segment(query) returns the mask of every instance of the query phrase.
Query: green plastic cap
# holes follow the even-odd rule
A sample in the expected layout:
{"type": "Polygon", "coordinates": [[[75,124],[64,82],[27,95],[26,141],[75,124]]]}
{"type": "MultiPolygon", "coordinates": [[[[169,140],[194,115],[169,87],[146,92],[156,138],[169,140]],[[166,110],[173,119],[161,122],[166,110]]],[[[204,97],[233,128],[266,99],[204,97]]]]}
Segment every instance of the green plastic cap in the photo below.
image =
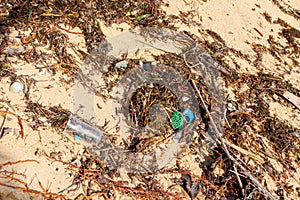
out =
{"type": "Polygon", "coordinates": [[[170,121],[173,128],[176,129],[180,129],[182,127],[183,123],[183,117],[181,113],[177,111],[175,111],[175,113],[174,111],[170,121]]]}

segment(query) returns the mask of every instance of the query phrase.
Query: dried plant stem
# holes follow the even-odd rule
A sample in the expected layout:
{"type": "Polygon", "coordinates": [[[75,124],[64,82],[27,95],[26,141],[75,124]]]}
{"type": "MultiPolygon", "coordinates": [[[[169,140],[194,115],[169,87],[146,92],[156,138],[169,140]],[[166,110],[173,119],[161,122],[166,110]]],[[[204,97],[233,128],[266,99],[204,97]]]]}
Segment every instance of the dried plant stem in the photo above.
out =
{"type": "Polygon", "coordinates": [[[25,193],[28,193],[36,195],[40,195],[44,197],[46,199],[63,199],[65,200],[66,198],[64,196],[53,193],[47,192],[42,192],[37,190],[31,189],[28,188],[26,184],[24,187],[21,187],[7,184],[0,182],[0,186],[6,187],[8,188],[12,188],[12,189],[21,191],[25,193]]]}
{"type": "Polygon", "coordinates": [[[235,174],[238,181],[238,183],[242,191],[242,192],[244,196],[244,191],[243,187],[239,174],[238,174],[236,165],[232,166],[234,167],[235,174]]]}
{"type": "Polygon", "coordinates": [[[228,143],[229,142],[220,136],[223,134],[221,134],[216,125],[209,111],[201,94],[194,81],[192,79],[191,81],[192,83],[195,90],[196,90],[199,97],[205,109],[205,110],[208,114],[210,120],[213,126],[214,132],[215,130],[215,135],[220,142],[222,146],[222,147],[229,159],[245,173],[260,190],[271,199],[274,200],[276,200],[275,199],[269,191],[253,176],[249,170],[248,170],[233,157],[228,150],[226,143],[228,143]]]}
{"type": "MultiPolygon", "coordinates": [[[[62,195],[57,194],[49,192],[48,192],[39,180],[38,181],[41,191],[36,189],[30,189],[28,184],[23,180],[17,177],[20,176],[26,178],[25,174],[15,172],[14,170],[12,171],[1,170],[0,173],[0,179],[1,177],[0,186],[2,187],[11,188],[11,189],[20,191],[24,193],[28,193],[32,195],[39,195],[45,198],[46,199],[67,199],[62,195]],[[7,180],[3,183],[2,180],[7,180]]],[[[0,165],[0,169],[1,169],[7,166],[12,166],[18,164],[26,163],[31,162],[40,163],[38,162],[39,161],[27,159],[29,160],[20,160],[11,162],[11,161],[1,164],[0,165]]]]}
{"type": "Polygon", "coordinates": [[[28,160],[20,160],[12,162],[11,161],[1,164],[0,165],[0,169],[5,166],[13,165],[22,163],[33,162],[39,163],[39,161],[31,159],[26,159],[28,160]]]}

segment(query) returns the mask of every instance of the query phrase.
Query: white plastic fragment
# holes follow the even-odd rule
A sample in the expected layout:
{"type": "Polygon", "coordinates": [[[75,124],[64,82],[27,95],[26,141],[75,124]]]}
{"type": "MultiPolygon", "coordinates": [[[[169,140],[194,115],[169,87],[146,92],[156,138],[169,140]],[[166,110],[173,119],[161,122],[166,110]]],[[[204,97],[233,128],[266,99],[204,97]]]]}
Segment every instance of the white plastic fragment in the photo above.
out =
{"type": "Polygon", "coordinates": [[[229,111],[235,111],[236,110],[235,106],[231,103],[228,103],[227,108],[229,111]]]}
{"type": "Polygon", "coordinates": [[[189,97],[184,97],[182,98],[183,102],[190,100],[189,99],[189,97]]]}
{"type": "Polygon", "coordinates": [[[46,117],[41,117],[39,120],[44,123],[48,120],[47,119],[46,117]]]}
{"type": "Polygon", "coordinates": [[[128,65],[128,61],[126,60],[122,60],[124,61],[121,61],[117,63],[116,64],[115,66],[119,68],[126,68],[128,65]]]}
{"type": "Polygon", "coordinates": [[[76,159],[77,160],[75,160],[71,163],[77,165],[77,167],[81,167],[81,161],[76,159]]]}
{"type": "Polygon", "coordinates": [[[295,131],[295,136],[299,138],[300,140],[300,132],[299,131],[295,131]]]}

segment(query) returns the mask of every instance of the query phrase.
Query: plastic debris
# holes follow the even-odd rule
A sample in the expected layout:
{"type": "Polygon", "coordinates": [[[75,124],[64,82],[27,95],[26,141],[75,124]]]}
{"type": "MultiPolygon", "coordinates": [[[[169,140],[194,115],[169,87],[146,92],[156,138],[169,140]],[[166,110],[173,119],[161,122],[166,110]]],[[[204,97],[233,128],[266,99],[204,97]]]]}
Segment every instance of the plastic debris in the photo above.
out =
{"type": "Polygon", "coordinates": [[[128,65],[128,61],[126,60],[122,60],[124,61],[121,61],[117,63],[116,64],[115,66],[119,68],[126,68],[128,65]]]}
{"type": "Polygon", "coordinates": [[[74,134],[75,140],[81,140],[81,139],[80,135],[76,134],[74,134]]]}
{"type": "Polygon", "coordinates": [[[75,139],[82,139],[87,142],[91,144],[99,144],[103,135],[102,131],[98,130],[100,129],[95,128],[88,124],[82,121],[71,114],[69,118],[69,120],[65,128],[64,132],[74,133],[75,137],[75,139]]]}
{"type": "Polygon", "coordinates": [[[147,62],[143,62],[143,66],[146,71],[152,71],[153,70],[152,63],[149,61],[145,61],[147,62]]]}
{"type": "Polygon", "coordinates": [[[182,127],[183,121],[183,117],[181,113],[177,111],[173,112],[173,114],[171,118],[171,124],[174,129],[180,129],[182,127]]]}
{"type": "Polygon", "coordinates": [[[175,137],[173,139],[174,142],[177,143],[179,142],[182,137],[183,133],[183,129],[178,129],[180,130],[177,130],[175,137]]]}
{"type": "Polygon", "coordinates": [[[235,106],[231,103],[228,103],[227,105],[227,109],[230,111],[234,111],[237,110],[235,106]]]}
{"type": "MultiPolygon", "coordinates": [[[[99,45],[91,55],[87,56],[85,65],[82,66],[82,78],[77,80],[84,85],[89,85],[86,89],[100,97],[99,90],[102,85],[101,81],[102,75],[95,73],[95,65],[99,68],[101,72],[111,66],[117,67],[124,72],[113,89],[112,93],[113,113],[112,117],[118,122],[123,123],[120,127],[120,137],[126,137],[130,134],[136,136],[139,140],[142,138],[149,139],[160,130],[165,131],[175,132],[173,142],[166,144],[159,148],[151,148],[147,152],[134,151],[130,151],[123,149],[113,142],[107,136],[103,135],[99,144],[87,148],[110,169],[124,168],[126,172],[135,173],[150,173],[159,170],[176,158],[182,150],[195,138],[194,134],[198,126],[199,122],[196,117],[200,112],[198,100],[189,81],[173,66],[167,66],[172,63],[166,62],[156,62],[151,63],[144,60],[149,58],[138,57],[139,67],[135,59],[133,63],[129,60],[128,67],[122,56],[126,54],[131,55],[139,51],[158,50],[163,54],[170,53],[182,56],[185,61],[195,67],[194,70],[203,75],[203,83],[216,98],[219,101],[211,101],[214,105],[211,111],[213,113],[215,107],[222,114],[214,116],[217,124],[222,126],[223,120],[222,121],[225,98],[222,81],[217,64],[213,60],[207,52],[190,37],[182,32],[178,33],[171,30],[156,28],[143,28],[128,31],[108,39],[99,45]],[[163,116],[160,120],[154,115],[151,119],[150,105],[141,100],[140,109],[146,108],[148,112],[147,119],[148,123],[139,124],[137,120],[134,121],[130,111],[138,107],[133,104],[131,105],[133,95],[142,88],[160,87],[161,85],[172,92],[168,101],[160,98],[156,103],[161,103],[168,111],[173,110],[171,113],[165,112],[171,118],[169,122],[160,124],[155,122],[168,118],[163,116]],[[188,110],[183,114],[187,105],[192,112],[188,110]]],[[[213,131],[215,127],[209,126],[204,140],[209,144],[199,150],[207,155],[215,143],[213,131]]],[[[76,107],[81,105],[81,87],[74,100],[76,107]]],[[[198,189],[195,184],[189,189],[198,189]]],[[[90,113],[89,109],[84,108],[84,112],[90,113]]],[[[81,140],[86,139],[81,135],[81,140]]],[[[126,15],[132,16],[131,12],[126,15]]],[[[128,59],[132,59],[130,55],[128,59]]]]}
{"type": "Polygon", "coordinates": [[[185,109],[183,113],[181,114],[185,117],[183,118],[186,123],[190,123],[193,122],[193,121],[195,117],[195,116],[191,109],[190,108],[186,108],[188,109],[185,109]]]}
{"type": "Polygon", "coordinates": [[[190,98],[188,97],[183,97],[182,100],[184,102],[188,101],[190,98]]]}
{"type": "Polygon", "coordinates": [[[295,131],[295,136],[299,138],[300,140],[300,132],[299,131],[295,131]]]}

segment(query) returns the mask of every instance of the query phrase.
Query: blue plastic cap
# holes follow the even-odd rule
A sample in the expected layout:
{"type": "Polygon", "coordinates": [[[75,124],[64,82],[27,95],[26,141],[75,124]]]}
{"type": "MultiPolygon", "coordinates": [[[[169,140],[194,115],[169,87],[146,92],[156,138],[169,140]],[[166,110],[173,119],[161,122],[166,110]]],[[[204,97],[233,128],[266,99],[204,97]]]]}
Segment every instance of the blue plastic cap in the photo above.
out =
{"type": "Polygon", "coordinates": [[[190,108],[187,108],[187,110],[186,108],[182,114],[184,117],[184,119],[186,123],[190,123],[193,122],[194,118],[195,118],[194,114],[190,108]]]}

